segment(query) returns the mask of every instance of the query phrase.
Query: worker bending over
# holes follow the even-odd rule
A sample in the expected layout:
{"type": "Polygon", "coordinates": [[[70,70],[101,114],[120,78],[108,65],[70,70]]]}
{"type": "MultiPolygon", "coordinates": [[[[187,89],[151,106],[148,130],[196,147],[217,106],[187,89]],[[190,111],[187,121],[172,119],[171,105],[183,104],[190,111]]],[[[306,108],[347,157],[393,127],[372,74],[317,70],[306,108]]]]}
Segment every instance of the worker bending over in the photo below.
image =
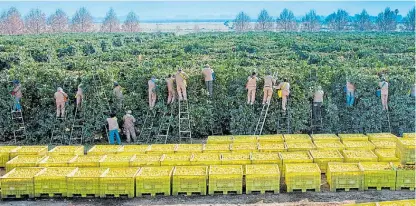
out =
{"type": "Polygon", "coordinates": [[[149,103],[149,107],[151,111],[154,107],[156,102],[157,97],[156,90],[156,84],[157,80],[153,75],[150,80],[148,82],[148,89],[149,103]]]}
{"type": "Polygon", "coordinates": [[[247,97],[247,104],[253,105],[255,101],[256,88],[258,79],[257,76],[256,72],[254,72],[247,78],[246,89],[248,90],[247,97]]]}
{"type": "Polygon", "coordinates": [[[136,121],[134,117],[134,116],[131,115],[132,111],[130,110],[128,110],[124,116],[123,119],[124,124],[123,127],[125,136],[126,134],[127,139],[127,143],[130,143],[131,141],[131,136],[133,140],[135,143],[136,141],[136,136],[134,124],[136,121]]]}
{"type": "Polygon", "coordinates": [[[264,90],[263,88],[264,94],[263,101],[263,105],[267,103],[268,104],[270,104],[271,99],[273,92],[273,87],[276,83],[276,81],[271,75],[269,71],[267,75],[267,76],[264,77],[264,90]]]}
{"type": "Polygon", "coordinates": [[[180,101],[184,100],[187,101],[187,94],[186,90],[187,84],[187,79],[190,77],[184,72],[183,72],[181,68],[180,68],[176,74],[175,77],[177,88],[177,90],[179,98],[180,101]]]}
{"type": "Polygon", "coordinates": [[[168,93],[168,97],[167,104],[173,103],[175,100],[175,96],[174,83],[175,79],[174,75],[168,75],[166,79],[165,79],[167,87],[168,93]]]}
{"type": "Polygon", "coordinates": [[[57,90],[57,92],[55,92],[54,96],[56,103],[56,117],[59,118],[64,118],[65,114],[65,103],[67,102],[68,96],[63,90],[61,87],[58,87],[57,90]]]}
{"type": "Polygon", "coordinates": [[[213,93],[213,68],[212,70],[208,64],[207,64],[202,71],[202,73],[204,77],[206,88],[210,97],[212,97],[213,93]]]}
{"type": "Polygon", "coordinates": [[[286,107],[289,94],[290,94],[290,84],[289,84],[287,79],[285,78],[283,82],[280,83],[277,87],[278,90],[279,88],[282,92],[282,108],[284,112],[286,111],[286,107]]]}

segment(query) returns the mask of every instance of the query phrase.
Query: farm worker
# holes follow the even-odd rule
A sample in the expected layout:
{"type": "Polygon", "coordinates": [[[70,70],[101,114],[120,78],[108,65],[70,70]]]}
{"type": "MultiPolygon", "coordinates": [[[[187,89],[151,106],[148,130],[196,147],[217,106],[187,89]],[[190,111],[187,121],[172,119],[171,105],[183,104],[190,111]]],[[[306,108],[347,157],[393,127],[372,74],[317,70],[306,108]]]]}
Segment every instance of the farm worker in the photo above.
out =
{"type": "Polygon", "coordinates": [[[381,92],[381,98],[383,110],[388,110],[388,89],[389,85],[387,81],[386,81],[384,77],[380,83],[379,81],[379,85],[381,92]]]}
{"type": "Polygon", "coordinates": [[[324,91],[323,91],[321,86],[318,86],[314,94],[313,101],[313,116],[315,119],[319,119],[321,114],[321,108],[323,101],[324,91]]]}
{"type": "Polygon", "coordinates": [[[280,83],[277,87],[277,89],[281,89],[282,91],[282,107],[283,111],[286,111],[287,100],[290,93],[290,84],[289,84],[287,79],[285,78],[283,82],[280,83]]]}
{"type": "Polygon", "coordinates": [[[81,83],[79,86],[78,84],[78,89],[75,96],[76,100],[76,105],[77,109],[80,109],[81,104],[84,96],[83,95],[83,91],[81,87],[81,83]]]}
{"type": "Polygon", "coordinates": [[[411,89],[410,94],[410,96],[414,98],[416,95],[416,85],[415,83],[411,89]]]}
{"type": "Polygon", "coordinates": [[[157,80],[153,75],[150,80],[148,82],[148,89],[149,103],[149,107],[151,111],[155,105],[157,96],[156,93],[156,84],[157,80]]]}
{"type": "Polygon", "coordinates": [[[167,87],[168,93],[168,97],[167,104],[173,103],[175,101],[175,97],[174,84],[175,79],[174,75],[168,75],[166,79],[165,79],[167,87]]]}
{"type": "Polygon", "coordinates": [[[57,106],[56,112],[56,116],[57,118],[62,117],[62,119],[65,115],[65,103],[67,102],[68,96],[63,90],[61,87],[58,87],[57,90],[57,92],[55,92],[54,96],[56,103],[56,108],[57,106]]]}
{"type": "Polygon", "coordinates": [[[175,76],[175,80],[177,85],[177,90],[180,102],[183,98],[186,102],[187,100],[187,94],[186,90],[187,84],[187,79],[190,77],[184,72],[183,72],[181,68],[180,68],[176,74],[175,76]]]}
{"type": "Polygon", "coordinates": [[[19,111],[20,113],[21,109],[21,106],[20,101],[22,97],[22,94],[20,82],[17,80],[13,80],[13,83],[14,87],[11,93],[15,100],[14,105],[14,109],[15,111],[19,111]]]}
{"type": "Polygon", "coordinates": [[[272,95],[273,91],[273,87],[276,83],[276,80],[271,76],[270,72],[268,72],[264,79],[264,86],[263,93],[264,91],[263,103],[264,105],[267,101],[267,104],[270,104],[270,102],[272,95]]]}
{"type": "Polygon", "coordinates": [[[133,141],[136,142],[136,136],[134,124],[136,120],[135,119],[131,114],[133,112],[130,110],[128,110],[124,116],[123,119],[124,123],[123,127],[124,129],[124,133],[127,137],[127,142],[129,143],[131,142],[131,138],[129,137],[132,137],[133,141]]]}
{"type": "Polygon", "coordinates": [[[206,88],[210,97],[212,97],[213,89],[213,71],[208,64],[207,64],[202,71],[202,73],[204,77],[206,88]]]}
{"type": "Polygon", "coordinates": [[[122,87],[116,82],[114,82],[113,94],[117,100],[117,106],[120,110],[122,107],[123,95],[122,91],[122,87]]]}
{"type": "Polygon", "coordinates": [[[247,97],[247,104],[253,105],[255,101],[255,97],[257,80],[258,80],[256,72],[254,72],[247,78],[246,89],[248,90],[247,97]]]}
{"type": "Polygon", "coordinates": [[[347,106],[353,106],[354,102],[355,94],[355,89],[356,89],[354,84],[352,82],[348,81],[346,83],[347,102],[347,106]]]}
{"type": "Polygon", "coordinates": [[[114,113],[113,112],[110,116],[110,118],[107,118],[107,121],[109,129],[109,142],[110,144],[114,144],[114,136],[116,136],[117,143],[120,145],[121,145],[121,142],[119,132],[119,126],[117,120],[116,114],[114,113]]]}

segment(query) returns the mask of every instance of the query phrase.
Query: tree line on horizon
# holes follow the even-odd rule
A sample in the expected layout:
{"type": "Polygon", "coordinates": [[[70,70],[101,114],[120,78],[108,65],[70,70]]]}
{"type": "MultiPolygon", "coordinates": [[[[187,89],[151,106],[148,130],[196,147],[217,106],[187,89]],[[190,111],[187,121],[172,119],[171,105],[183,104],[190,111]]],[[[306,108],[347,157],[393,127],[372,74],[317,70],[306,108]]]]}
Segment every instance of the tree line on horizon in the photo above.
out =
{"type": "MultiPolygon", "coordinates": [[[[327,26],[326,30],[339,31],[396,31],[398,23],[397,18],[399,13],[398,9],[392,10],[388,7],[378,15],[374,21],[365,9],[359,14],[357,14],[352,18],[346,10],[340,9],[329,15],[322,21],[320,17],[315,10],[311,10],[302,17],[301,22],[297,21],[293,12],[285,8],[277,18],[272,17],[264,8],[259,14],[254,26],[252,26],[252,21],[249,15],[244,12],[240,12],[232,22],[227,21],[223,24],[233,30],[238,32],[253,31],[306,31],[313,32],[320,31],[323,25],[327,26]]],[[[32,9],[26,16],[22,17],[21,13],[14,7],[10,7],[7,11],[3,11],[0,15],[0,34],[8,35],[25,34],[57,33],[76,32],[95,32],[93,18],[89,11],[84,7],[79,8],[74,15],[70,18],[62,9],[58,9],[48,17],[39,9],[32,9]]],[[[140,32],[140,25],[138,16],[133,12],[128,13],[125,21],[121,23],[114,9],[110,8],[105,17],[99,29],[100,32],[140,32]]],[[[404,30],[409,31],[415,31],[415,6],[407,14],[403,20],[404,30]]],[[[199,26],[195,26],[194,31],[200,31],[199,26]]]]}

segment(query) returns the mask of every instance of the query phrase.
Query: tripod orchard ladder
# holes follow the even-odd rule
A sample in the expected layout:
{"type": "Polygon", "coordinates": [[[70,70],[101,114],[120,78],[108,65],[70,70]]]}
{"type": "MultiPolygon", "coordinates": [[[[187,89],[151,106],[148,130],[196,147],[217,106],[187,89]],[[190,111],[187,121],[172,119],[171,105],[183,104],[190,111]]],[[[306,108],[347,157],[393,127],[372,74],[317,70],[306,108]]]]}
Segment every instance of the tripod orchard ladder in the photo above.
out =
{"type": "Polygon", "coordinates": [[[265,121],[267,117],[268,112],[270,104],[271,103],[265,103],[267,104],[263,104],[261,112],[256,125],[255,130],[253,135],[261,135],[264,127],[265,121]]]}
{"type": "Polygon", "coordinates": [[[182,142],[182,140],[189,140],[191,144],[192,142],[192,136],[190,124],[189,105],[187,100],[181,101],[180,99],[179,102],[179,116],[178,114],[179,120],[179,141],[182,142]]]}
{"type": "Polygon", "coordinates": [[[162,116],[158,131],[158,133],[155,139],[155,142],[158,143],[162,143],[166,144],[167,143],[167,139],[169,135],[170,125],[171,127],[171,121],[173,117],[173,104],[171,104],[170,109],[170,114],[166,114],[168,113],[165,111],[162,116]]]}
{"type": "Polygon", "coordinates": [[[154,123],[153,122],[156,117],[156,111],[154,110],[148,110],[144,121],[139,135],[138,140],[137,138],[138,143],[149,143],[152,135],[153,127],[154,123]]]}

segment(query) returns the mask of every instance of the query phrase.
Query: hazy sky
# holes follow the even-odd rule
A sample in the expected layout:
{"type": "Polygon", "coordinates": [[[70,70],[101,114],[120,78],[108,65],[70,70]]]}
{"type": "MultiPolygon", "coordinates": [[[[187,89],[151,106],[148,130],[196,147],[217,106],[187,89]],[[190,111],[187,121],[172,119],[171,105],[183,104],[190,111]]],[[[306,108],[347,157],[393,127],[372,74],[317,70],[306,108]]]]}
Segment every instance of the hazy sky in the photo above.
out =
{"type": "Polygon", "coordinates": [[[364,7],[369,14],[375,16],[386,7],[390,7],[393,9],[399,9],[401,15],[405,16],[410,9],[416,4],[411,1],[299,1],[295,2],[286,0],[278,2],[266,1],[244,1],[240,2],[236,1],[158,1],[148,2],[142,1],[138,2],[126,1],[128,2],[96,1],[47,1],[32,1],[28,2],[20,1],[4,1],[0,0],[0,11],[3,11],[13,6],[20,10],[23,15],[27,14],[31,8],[39,8],[48,15],[52,13],[58,8],[62,9],[71,17],[79,7],[85,6],[94,17],[103,17],[110,7],[114,8],[118,16],[122,17],[127,15],[128,11],[133,11],[137,13],[141,20],[170,19],[233,19],[238,12],[243,11],[247,12],[252,18],[256,18],[260,10],[266,8],[272,16],[278,16],[281,11],[285,8],[292,10],[296,16],[301,16],[311,9],[315,9],[319,15],[327,15],[340,8],[347,10],[352,15],[360,12],[364,7]]]}

